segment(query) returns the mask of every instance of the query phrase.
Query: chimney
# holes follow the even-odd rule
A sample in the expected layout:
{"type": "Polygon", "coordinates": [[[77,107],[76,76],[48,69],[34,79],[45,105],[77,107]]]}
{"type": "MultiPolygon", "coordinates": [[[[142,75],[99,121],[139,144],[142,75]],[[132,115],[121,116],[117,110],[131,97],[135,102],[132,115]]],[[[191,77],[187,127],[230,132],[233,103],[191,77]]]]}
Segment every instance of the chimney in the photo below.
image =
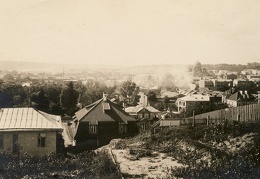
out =
{"type": "Polygon", "coordinates": [[[103,92],[103,101],[107,101],[107,94],[103,92]]]}

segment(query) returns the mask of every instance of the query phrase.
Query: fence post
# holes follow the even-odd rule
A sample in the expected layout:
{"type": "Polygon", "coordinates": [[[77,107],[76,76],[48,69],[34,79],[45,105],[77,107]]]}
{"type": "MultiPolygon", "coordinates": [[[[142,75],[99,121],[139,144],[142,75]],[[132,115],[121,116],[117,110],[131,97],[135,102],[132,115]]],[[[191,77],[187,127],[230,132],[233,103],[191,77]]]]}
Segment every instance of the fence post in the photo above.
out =
{"type": "Polygon", "coordinates": [[[207,127],[209,124],[209,120],[210,116],[208,114],[207,119],[207,127]]]}
{"type": "Polygon", "coordinates": [[[193,111],[193,122],[192,126],[195,126],[195,111],[193,111]]]}

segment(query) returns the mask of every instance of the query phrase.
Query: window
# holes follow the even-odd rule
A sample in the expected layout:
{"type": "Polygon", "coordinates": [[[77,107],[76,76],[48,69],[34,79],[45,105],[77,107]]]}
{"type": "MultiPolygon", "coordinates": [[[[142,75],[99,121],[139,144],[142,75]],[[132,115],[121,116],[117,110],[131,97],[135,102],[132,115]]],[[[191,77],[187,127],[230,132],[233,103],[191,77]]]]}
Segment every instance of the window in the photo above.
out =
{"type": "Polygon", "coordinates": [[[144,113],[144,118],[149,118],[149,113],[144,113]]]}
{"type": "Polygon", "coordinates": [[[98,125],[89,125],[89,133],[92,134],[97,134],[98,132],[98,125]]]}
{"type": "Polygon", "coordinates": [[[141,113],[138,114],[138,119],[139,119],[143,118],[143,114],[141,113]]]}
{"type": "Polygon", "coordinates": [[[38,134],[38,147],[46,147],[46,134],[45,133],[42,133],[38,134]]]}
{"type": "Polygon", "coordinates": [[[123,134],[126,133],[127,133],[127,125],[123,123],[122,125],[120,122],[119,127],[119,133],[123,134]]]}
{"type": "Polygon", "coordinates": [[[142,129],[144,132],[147,128],[147,123],[143,122],[145,123],[142,123],[142,129]]]}
{"type": "Polygon", "coordinates": [[[0,134],[0,148],[4,148],[4,141],[3,134],[0,134]]]}

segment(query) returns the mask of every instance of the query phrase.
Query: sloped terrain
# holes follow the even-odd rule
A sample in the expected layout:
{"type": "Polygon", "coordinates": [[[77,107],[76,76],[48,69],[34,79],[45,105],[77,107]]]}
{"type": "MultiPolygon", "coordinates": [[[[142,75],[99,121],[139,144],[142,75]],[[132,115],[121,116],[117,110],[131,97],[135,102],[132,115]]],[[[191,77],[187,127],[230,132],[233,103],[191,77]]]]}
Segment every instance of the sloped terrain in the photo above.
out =
{"type": "Polygon", "coordinates": [[[260,175],[260,165],[259,146],[260,148],[259,131],[260,127],[259,123],[244,124],[223,126],[224,125],[212,126],[186,126],[170,129],[165,128],[154,135],[148,133],[140,135],[134,138],[117,140],[112,141],[109,146],[113,156],[122,174],[126,178],[213,178],[258,178],[260,175]]]}

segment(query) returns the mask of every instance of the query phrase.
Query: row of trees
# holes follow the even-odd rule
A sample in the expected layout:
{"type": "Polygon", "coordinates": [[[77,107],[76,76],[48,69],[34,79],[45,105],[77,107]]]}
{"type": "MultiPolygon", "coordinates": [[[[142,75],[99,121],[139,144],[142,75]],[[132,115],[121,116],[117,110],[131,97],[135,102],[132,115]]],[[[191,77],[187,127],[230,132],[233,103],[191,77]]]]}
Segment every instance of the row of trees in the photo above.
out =
{"type": "Polygon", "coordinates": [[[138,96],[139,88],[135,83],[131,81],[127,81],[123,83],[121,87],[117,91],[117,87],[109,87],[96,81],[89,80],[84,86],[81,82],[70,82],[66,84],[62,82],[58,83],[45,83],[38,81],[31,84],[24,85],[18,82],[0,81],[0,107],[28,107],[30,106],[40,110],[54,114],[61,115],[65,114],[72,116],[81,106],[85,106],[92,103],[101,98],[104,92],[108,94],[112,99],[112,97],[116,98],[118,103],[121,104],[124,102],[126,106],[132,105],[136,105],[138,102],[140,97],[138,96]]]}

